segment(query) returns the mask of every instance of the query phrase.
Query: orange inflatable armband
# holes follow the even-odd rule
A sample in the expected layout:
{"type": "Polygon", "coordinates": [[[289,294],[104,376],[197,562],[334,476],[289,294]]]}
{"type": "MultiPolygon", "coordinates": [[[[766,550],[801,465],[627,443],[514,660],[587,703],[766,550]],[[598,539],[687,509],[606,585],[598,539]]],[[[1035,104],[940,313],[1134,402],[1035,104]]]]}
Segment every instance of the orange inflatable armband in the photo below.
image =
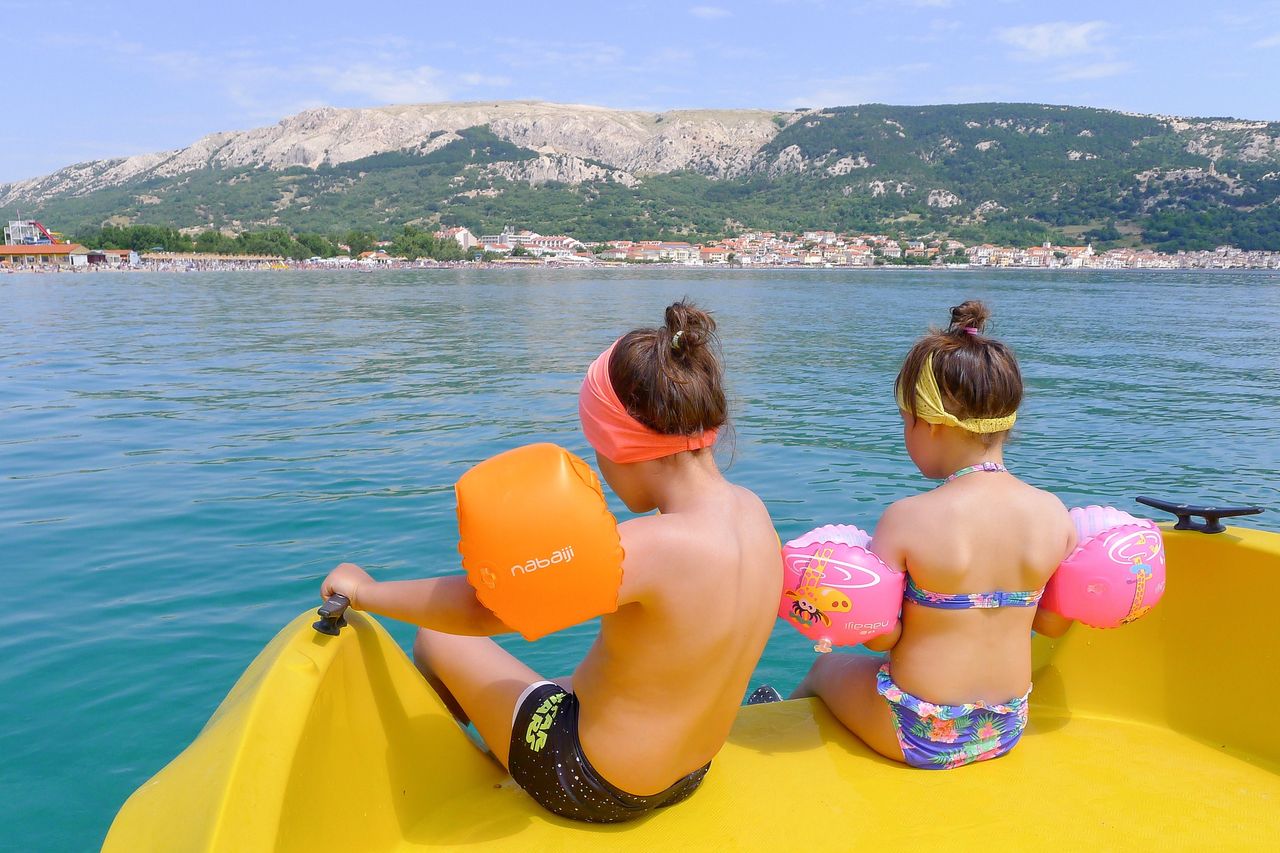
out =
{"type": "Polygon", "coordinates": [[[544,443],[512,449],[475,465],[455,485],[463,568],[481,603],[529,641],[617,609],[617,597],[622,578],[623,553],[615,519],[608,510],[598,478],[583,460],[554,444],[544,443]]]}

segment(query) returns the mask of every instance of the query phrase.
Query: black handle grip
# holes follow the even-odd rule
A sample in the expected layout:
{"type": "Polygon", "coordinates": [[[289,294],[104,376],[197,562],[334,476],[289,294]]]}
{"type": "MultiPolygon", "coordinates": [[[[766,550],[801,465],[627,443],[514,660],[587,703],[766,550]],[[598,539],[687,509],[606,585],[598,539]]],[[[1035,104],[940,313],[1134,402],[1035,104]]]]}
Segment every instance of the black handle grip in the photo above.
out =
{"type": "Polygon", "coordinates": [[[1137,502],[1175,515],[1179,519],[1174,530],[1190,530],[1210,534],[1222,533],[1226,528],[1219,519],[1248,515],[1254,515],[1263,512],[1263,508],[1255,506],[1230,507],[1200,506],[1183,503],[1176,503],[1138,495],[1137,502]],[[1204,517],[1204,522],[1192,522],[1192,516],[1204,517]]]}
{"type": "Polygon", "coordinates": [[[345,611],[350,604],[350,600],[346,596],[339,594],[334,594],[316,612],[321,618],[313,624],[313,628],[320,633],[332,636],[337,636],[341,628],[346,627],[347,623],[344,617],[345,611]]]}

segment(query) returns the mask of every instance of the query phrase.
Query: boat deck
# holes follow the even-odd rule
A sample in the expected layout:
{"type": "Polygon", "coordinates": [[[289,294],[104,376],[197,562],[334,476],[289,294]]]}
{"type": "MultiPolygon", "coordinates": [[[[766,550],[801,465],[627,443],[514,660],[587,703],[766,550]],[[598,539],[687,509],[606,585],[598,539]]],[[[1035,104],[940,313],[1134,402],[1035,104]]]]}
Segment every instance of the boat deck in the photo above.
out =
{"type": "Polygon", "coordinates": [[[743,709],[731,739],[689,807],[660,811],[634,824],[594,827],[556,818],[539,809],[495,764],[491,781],[460,791],[405,834],[403,850],[482,845],[487,849],[548,850],[594,846],[610,849],[889,849],[1070,849],[1275,849],[1280,839],[1280,769],[1150,724],[1073,716],[1034,707],[1028,730],[1017,749],[1000,759],[951,771],[919,771],[876,756],[858,742],[816,701],[806,700],[743,709]],[[801,760],[773,761],[780,752],[801,760]]]}

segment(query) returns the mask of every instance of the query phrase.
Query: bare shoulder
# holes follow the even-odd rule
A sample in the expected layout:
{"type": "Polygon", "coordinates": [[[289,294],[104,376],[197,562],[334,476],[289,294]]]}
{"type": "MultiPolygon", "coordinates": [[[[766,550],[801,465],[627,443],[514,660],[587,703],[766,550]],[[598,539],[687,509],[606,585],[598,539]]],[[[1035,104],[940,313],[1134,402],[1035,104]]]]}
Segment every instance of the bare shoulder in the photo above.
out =
{"type": "Polygon", "coordinates": [[[912,545],[918,545],[922,519],[936,516],[935,501],[928,500],[933,493],[925,493],[897,500],[887,508],[875,525],[871,547],[884,562],[895,571],[905,571],[912,545]]]}
{"type": "Polygon", "coordinates": [[[661,516],[644,516],[622,522],[618,527],[623,554],[623,576],[619,594],[619,604],[642,604],[650,600],[655,592],[663,583],[670,569],[672,555],[679,553],[688,540],[681,525],[673,519],[661,516]]]}
{"type": "Polygon", "coordinates": [[[933,491],[898,499],[887,507],[877,523],[874,532],[875,536],[895,535],[916,525],[922,517],[933,517],[938,513],[940,506],[933,491]]]}
{"type": "Polygon", "coordinates": [[[647,572],[664,571],[679,563],[703,559],[715,546],[715,536],[708,536],[706,526],[681,514],[645,516],[622,522],[618,528],[624,555],[624,568],[628,571],[638,570],[647,572]]]}
{"type": "Polygon", "coordinates": [[[688,542],[688,526],[677,517],[657,515],[647,515],[625,521],[618,525],[619,536],[625,555],[627,564],[682,547],[688,542]]]}
{"type": "Polygon", "coordinates": [[[1044,489],[1023,482],[1023,484],[1030,493],[1034,494],[1047,510],[1056,510],[1066,514],[1067,509],[1064,503],[1057,495],[1044,489]]]}
{"type": "Polygon", "coordinates": [[[1025,501],[1038,512],[1042,512],[1049,516],[1058,516],[1064,524],[1070,524],[1070,518],[1068,510],[1063,501],[1056,495],[1048,491],[1023,482],[1019,481],[1025,490],[1025,501]]]}
{"type": "Polygon", "coordinates": [[[756,493],[749,489],[735,484],[732,488],[737,501],[739,511],[747,513],[752,520],[767,524],[772,528],[772,521],[764,502],[756,493]]]}
{"type": "Polygon", "coordinates": [[[1026,506],[1035,514],[1037,519],[1043,519],[1048,523],[1056,523],[1068,551],[1076,545],[1076,531],[1067,507],[1059,497],[1051,492],[1023,483],[1026,493],[1026,506]]]}

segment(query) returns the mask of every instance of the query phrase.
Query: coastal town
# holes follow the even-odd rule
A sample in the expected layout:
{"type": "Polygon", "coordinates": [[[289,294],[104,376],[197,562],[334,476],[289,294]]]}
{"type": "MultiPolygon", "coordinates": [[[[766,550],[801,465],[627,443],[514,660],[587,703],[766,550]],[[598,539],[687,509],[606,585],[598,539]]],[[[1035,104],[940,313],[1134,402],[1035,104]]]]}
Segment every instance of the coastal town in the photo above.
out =
{"type": "Polygon", "coordinates": [[[275,255],[245,255],[87,247],[64,239],[36,221],[11,221],[5,228],[0,253],[0,272],[48,272],[106,270],[183,271],[257,269],[461,267],[472,266],[617,266],[642,264],[746,269],[935,267],[953,269],[1030,269],[1053,270],[1092,269],[1280,269],[1280,252],[1250,251],[1223,245],[1212,250],[1165,253],[1139,248],[1096,249],[1091,245],[1056,245],[1049,242],[1027,247],[964,243],[950,238],[910,239],[880,234],[846,234],[828,230],[796,232],[755,231],[704,243],[664,240],[617,240],[587,244],[567,235],[543,235],[530,230],[508,227],[495,234],[476,234],[466,227],[449,227],[433,232],[437,241],[456,241],[466,260],[447,261],[396,256],[392,240],[377,240],[369,250],[352,254],[349,246],[338,244],[341,253],[332,257],[289,258],[275,255]]]}

